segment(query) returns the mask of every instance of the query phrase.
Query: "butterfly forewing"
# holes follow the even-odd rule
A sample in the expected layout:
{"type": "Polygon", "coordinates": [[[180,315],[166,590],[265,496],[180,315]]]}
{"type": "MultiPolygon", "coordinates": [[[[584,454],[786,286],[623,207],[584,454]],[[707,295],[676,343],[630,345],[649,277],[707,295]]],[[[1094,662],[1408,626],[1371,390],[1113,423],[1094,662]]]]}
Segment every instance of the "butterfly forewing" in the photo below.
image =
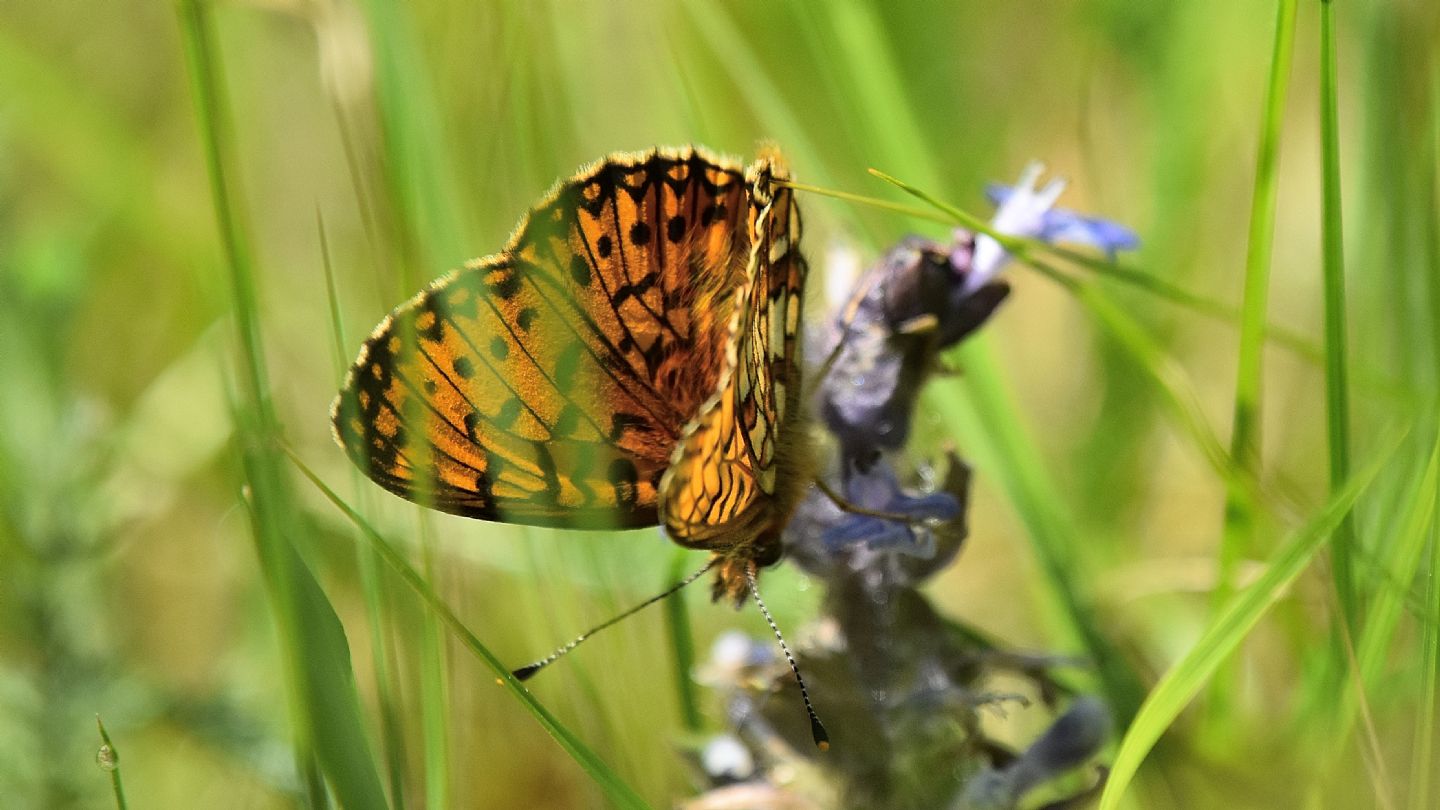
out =
{"type": "Polygon", "coordinates": [[[333,409],[336,436],[352,458],[378,483],[404,497],[456,514],[536,525],[594,528],[650,525],[657,522],[657,485],[686,424],[717,389],[735,345],[735,303],[744,287],[749,249],[747,186],[740,167],[692,149],[608,158],[557,187],[521,224],[505,250],[441,279],[390,315],[366,342],[333,409]]]}

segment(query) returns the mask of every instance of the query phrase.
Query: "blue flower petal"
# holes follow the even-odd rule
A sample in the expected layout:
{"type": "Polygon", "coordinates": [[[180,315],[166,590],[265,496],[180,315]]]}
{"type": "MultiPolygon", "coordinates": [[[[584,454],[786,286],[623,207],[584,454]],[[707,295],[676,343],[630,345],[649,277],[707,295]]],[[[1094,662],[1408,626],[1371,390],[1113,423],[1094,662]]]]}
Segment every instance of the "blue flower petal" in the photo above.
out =
{"type": "MultiPolygon", "coordinates": [[[[934,493],[916,496],[905,494],[888,465],[881,464],[869,473],[853,475],[847,487],[847,495],[853,502],[870,509],[908,516],[918,521],[949,521],[958,516],[961,510],[958,500],[948,493],[934,493]]],[[[835,555],[861,546],[871,550],[892,549],[915,551],[920,545],[913,527],[896,521],[857,514],[845,514],[842,519],[822,532],[821,541],[826,551],[835,555]]]]}
{"type": "MultiPolygon", "coordinates": [[[[1133,230],[1109,220],[1087,216],[1062,208],[1054,208],[1044,213],[1039,232],[1026,235],[1049,242],[1061,242],[1094,246],[1104,251],[1113,258],[1116,252],[1122,250],[1133,250],[1139,247],[1140,240],[1133,230]]],[[[1014,188],[991,182],[986,189],[987,198],[998,207],[1004,204],[1015,192],[1014,188]]]]}

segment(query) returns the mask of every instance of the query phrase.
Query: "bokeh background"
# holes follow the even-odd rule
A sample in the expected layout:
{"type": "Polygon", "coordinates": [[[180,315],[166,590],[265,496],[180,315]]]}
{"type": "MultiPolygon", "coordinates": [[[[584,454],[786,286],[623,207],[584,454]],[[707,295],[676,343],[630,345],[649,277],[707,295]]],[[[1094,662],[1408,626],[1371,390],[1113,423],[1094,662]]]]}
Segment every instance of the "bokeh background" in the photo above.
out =
{"type": "MultiPolygon", "coordinates": [[[[665,584],[678,554],[654,532],[573,536],[425,514],[359,480],[328,436],[327,407],[360,335],[431,277],[500,246],[519,215],[558,178],[606,152],[693,141],[744,157],[764,138],[781,144],[802,182],[919,205],[865,171],[874,166],[980,217],[991,213],[982,188],[1039,158],[1072,183],[1061,204],[1129,224],[1145,243],[1125,264],[1168,287],[1072,269],[1117,321],[1048,279],[1016,266],[1011,300],[923,400],[918,447],[956,446],[976,466],[970,546],[930,593],[944,611],[1021,649],[1106,657],[1078,676],[1126,722],[1158,678],[1194,646],[1234,587],[1244,587],[1329,500],[1333,428],[1327,427],[1322,274],[1321,3],[1299,2],[1285,96],[1266,96],[1282,2],[706,2],[395,2],[391,0],[61,3],[7,0],[0,20],[0,805],[23,808],[114,806],[110,776],[96,764],[96,712],[110,730],[133,807],[284,807],[313,804],[321,777],[307,762],[287,660],[345,662],[287,630],[284,588],[267,588],[263,552],[277,537],[300,553],[344,624],[362,705],[363,738],[393,806],[590,807],[614,800],[364,546],[352,525],[290,466],[276,467],[287,505],[277,533],[253,532],[242,451],[254,452],[244,380],[231,268],[254,286],[266,397],[289,447],[409,555],[433,589],[502,661],[518,665],[665,584]],[[1225,448],[1231,441],[1248,251],[1273,223],[1273,246],[1247,265],[1269,271],[1257,476],[1264,498],[1239,538],[1226,542],[1225,448]],[[1254,213],[1263,122],[1277,120],[1276,206],[1254,213]],[[324,267],[330,261],[346,346],[336,346],[324,267]],[[217,142],[228,183],[218,194],[206,155],[217,142]],[[208,104],[206,64],[223,94],[208,104]]],[[[1431,459],[1440,353],[1440,104],[1440,7],[1422,0],[1337,5],[1339,175],[1343,216],[1352,465],[1385,464],[1359,503],[1346,562],[1362,612],[1354,632],[1340,632],[1333,557],[1321,552],[1167,731],[1126,798],[1136,807],[1416,806],[1432,797],[1437,634],[1431,459]],[[1377,458],[1387,429],[1407,430],[1398,450],[1377,458]]],[[[663,807],[691,793],[663,615],[653,611],[620,625],[532,684],[539,699],[649,803],[663,807]]],[[[910,231],[944,238],[944,225],[810,193],[801,197],[814,276],[810,312],[822,312],[828,257],[848,251],[869,259],[910,231]]],[[[786,569],[767,575],[767,597],[783,626],[801,627],[816,598],[804,577],[786,569]]],[[[708,604],[700,592],[686,597],[698,649],[731,627],[764,633],[759,616],[708,604]]],[[[996,734],[1020,746],[1050,719],[1040,708],[993,717],[996,734]]]]}

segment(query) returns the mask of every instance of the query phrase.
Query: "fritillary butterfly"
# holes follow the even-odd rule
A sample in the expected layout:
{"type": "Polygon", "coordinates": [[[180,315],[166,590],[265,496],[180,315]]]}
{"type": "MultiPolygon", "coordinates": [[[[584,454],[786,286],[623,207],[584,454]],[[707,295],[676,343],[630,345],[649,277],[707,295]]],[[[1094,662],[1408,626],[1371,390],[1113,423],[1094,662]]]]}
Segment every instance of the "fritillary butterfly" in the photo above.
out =
{"type": "Polygon", "coordinates": [[[466,517],[565,528],[633,528],[661,523],[682,546],[710,551],[716,573],[714,597],[745,598],[758,568],[779,559],[781,530],[810,480],[800,420],[800,326],[806,264],[798,250],[801,222],[791,190],[774,182],[789,175],[778,153],[767,150],[748,168],[693,147],[609,156],[557,185],[520,223],[504,250],[439,279],[385,318],[364,344],[331,411],[335,436],[352,460],[385,489],[418,503],[466,517]]]}

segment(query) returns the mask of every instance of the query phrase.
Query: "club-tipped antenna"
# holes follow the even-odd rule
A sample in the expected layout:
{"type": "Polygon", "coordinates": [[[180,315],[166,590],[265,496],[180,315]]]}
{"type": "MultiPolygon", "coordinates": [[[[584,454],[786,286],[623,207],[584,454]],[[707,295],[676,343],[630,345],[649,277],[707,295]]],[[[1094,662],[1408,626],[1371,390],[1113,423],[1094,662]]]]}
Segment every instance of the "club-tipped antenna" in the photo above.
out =
{"type": "Polygon", "coordinates": [[[716,565],[720,558],[715,556],[704,566],[667,589],[581,634],[566,644],[560,647],[544,658],[512,671],[512,676],[524,682],[542,669],[571,651],[591,636],[625,619],[649,606],[674,594],[707,573],[716,565]]]}
{"type": "Polygon", "coordinates": [[[811,724],[812,737],[817,748],[822,752],[829,750],[829,737],[814,708],[804,681],[797,664],[779,629],[765,605],[758,591],[755,567],[751,565],[746,567],[746,576],[750,592],[764,617],[772,630],[799,686],[803,702],[811,724]]]}

